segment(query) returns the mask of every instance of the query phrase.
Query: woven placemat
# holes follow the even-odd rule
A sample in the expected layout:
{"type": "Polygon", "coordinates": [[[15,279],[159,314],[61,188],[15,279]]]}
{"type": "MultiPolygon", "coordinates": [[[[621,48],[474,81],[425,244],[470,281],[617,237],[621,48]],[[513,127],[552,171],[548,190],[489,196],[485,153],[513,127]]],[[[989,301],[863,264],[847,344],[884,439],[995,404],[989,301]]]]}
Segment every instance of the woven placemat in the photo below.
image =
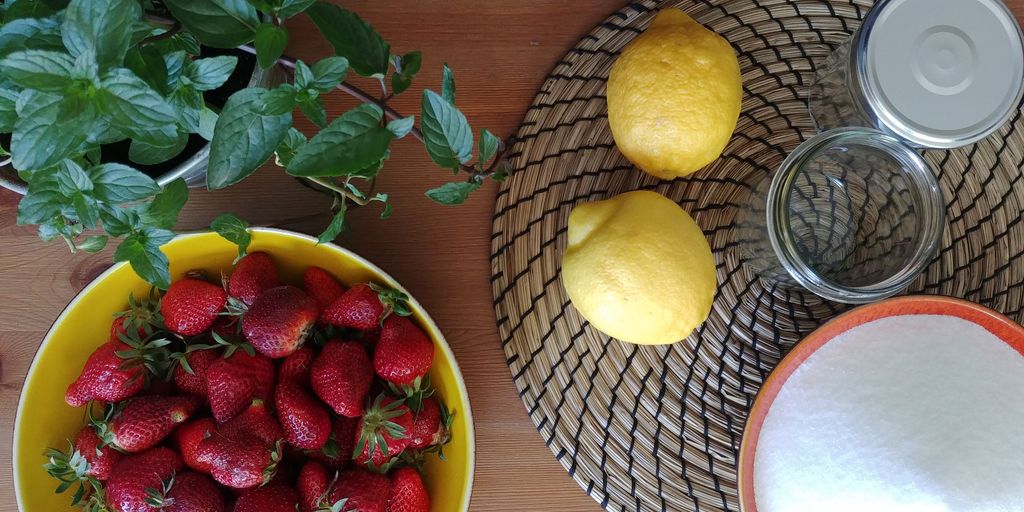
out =
{"type": "MultiPolygon", "coordinates": [[[[623,8],[581,39],[549,75],[525,118],[512,153],[515,171],[498,194],[492,241],[493,294],[502,343],[518,391],[541,436],[561,463],[590,496],[610,510],[738,511],[736,465],[743,427],[759,386],[790,346],[845,308],[762,280],[743,263],[733,232],[735,216],[750,194],[751,184],[772,174],[788,153],[815,131],[805,103],[814,68],[855,30],[873,2],[841,0],[640,1],[623,8]],[[653,189],[673,199],[691,213],[703,229],[713,248],[720,287],[709,320],[689,339],[668,347],[639,347],[612,340],[589,326],[570,304],[559,278],[568,214],[580,202],[605,199],[633,189],[653,189]],[[736,132],[722,159],[690,178],[663,183],[635,169],[617,152],[607,123],[605,81],[617,53],[648,25],[658,8],[676,6],[730,40],[739,56],[744,78],[744,107],[736,132]]],[[[948,211],[941,252],[911,292],[963,297],[1021,319],[1024,305],[1024,181],[1019,170],[1024,162],[1024,132],[1019,112],[998,134],[976,145],[954,151],[927,151],[926,158],[937,168],[948,211]]]]}

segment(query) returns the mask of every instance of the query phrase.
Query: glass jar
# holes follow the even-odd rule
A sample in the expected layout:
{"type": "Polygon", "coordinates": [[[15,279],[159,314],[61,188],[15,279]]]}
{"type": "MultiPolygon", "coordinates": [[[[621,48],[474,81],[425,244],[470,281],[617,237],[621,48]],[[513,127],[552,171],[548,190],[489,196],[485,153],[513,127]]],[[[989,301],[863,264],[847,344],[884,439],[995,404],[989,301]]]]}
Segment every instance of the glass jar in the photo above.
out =
{"type": "Polygon", "coordinates": [[[916,151],[890,135],[869,128],[842,128],[820,134],[803,143],[787,158],[773,178],[755,187],[750,207],[739,214],[737,221],[738,243],[745,261],[761,277],[784,284],[798,285],[828,300],[854,304],[871,302],[892,296],[906,289],[931,261],[939,247],[945,222],[945,209],[941,191],[929,165],[916,151]]]}
{"type": "Polygon", "coordinates": [[[874,6],[857,32],[818,67],[809,94],[809,109],[819,132],[845,126],[874,127],[920,148],[955,148],[976,142],[996,131],[1018,107],[1024,94],[1024,46],[1020,27],[1012,13],[998,0],[880,0],[874,6]]]}

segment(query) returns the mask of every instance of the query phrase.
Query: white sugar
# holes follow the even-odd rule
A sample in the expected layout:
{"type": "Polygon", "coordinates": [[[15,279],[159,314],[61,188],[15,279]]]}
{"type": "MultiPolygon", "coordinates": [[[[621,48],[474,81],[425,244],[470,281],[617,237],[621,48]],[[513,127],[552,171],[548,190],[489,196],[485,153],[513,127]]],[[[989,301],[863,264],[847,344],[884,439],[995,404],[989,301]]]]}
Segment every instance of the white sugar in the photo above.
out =
{"type": "Polygon", "coordinates": [[[759,512],[1024,512],[1024,357],[980,326],[955,317],[918,315],[885,318],[852,329],[823,346],[791,375],[768,411],[755,454],[754,488],[759,512]]]}

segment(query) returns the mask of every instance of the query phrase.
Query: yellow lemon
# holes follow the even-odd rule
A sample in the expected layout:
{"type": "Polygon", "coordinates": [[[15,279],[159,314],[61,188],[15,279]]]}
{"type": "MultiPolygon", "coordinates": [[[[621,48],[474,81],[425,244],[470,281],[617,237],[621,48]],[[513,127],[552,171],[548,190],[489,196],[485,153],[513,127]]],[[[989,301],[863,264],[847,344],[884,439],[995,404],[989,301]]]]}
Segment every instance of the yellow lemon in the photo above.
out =
{"type": "Polygon", "coordinates": [[[716,287],[716,270],[709,245],[698,225],[679,205],[657,193],[636,190],[608,200],[579,205],[571,212],[568,223],[568,246],[562,262],[563,285],[577,310],[599,330],[622,341],[647,345],[670,344],[685,338],[709,316],[716,287]]]}
{"type": "Polygon", "coordinates": [[[607,101],[610,127],[619,150],[634,164],[656,177],[670,179],[691,174],[718,158],[731,138],[741,109],[742,85],[739,65],[734,51],[725,39],[698,23],[677,8],[666,8],[659,13],[647,30],[628,45],[613,64],[607,86],[607,101]]]}

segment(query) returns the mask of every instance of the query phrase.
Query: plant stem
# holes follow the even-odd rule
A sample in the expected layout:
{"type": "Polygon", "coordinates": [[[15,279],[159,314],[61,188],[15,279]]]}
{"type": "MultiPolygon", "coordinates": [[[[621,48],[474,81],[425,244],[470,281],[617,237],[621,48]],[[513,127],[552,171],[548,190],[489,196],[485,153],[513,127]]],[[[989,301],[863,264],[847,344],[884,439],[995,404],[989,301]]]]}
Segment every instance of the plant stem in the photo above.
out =
{"type": "Polygon", "coordinates": [[[315,177],[309,177],[308,180],[320,186],[328,189],[350,200],[360,206],[364,206],[369,204],[369,199],[361,198],[355,195],[350,191],[344,188],[339,187],[327,180],[315,177]]]}
{"type": "Polygon", "coordinates": [[[156,42],[173,37],[175,35],[181,30],[182,25],[175,19],[173,25],[165,26],[166,30],[160,34],[146,38],[139,44],[147,44],[156,42]]]}

